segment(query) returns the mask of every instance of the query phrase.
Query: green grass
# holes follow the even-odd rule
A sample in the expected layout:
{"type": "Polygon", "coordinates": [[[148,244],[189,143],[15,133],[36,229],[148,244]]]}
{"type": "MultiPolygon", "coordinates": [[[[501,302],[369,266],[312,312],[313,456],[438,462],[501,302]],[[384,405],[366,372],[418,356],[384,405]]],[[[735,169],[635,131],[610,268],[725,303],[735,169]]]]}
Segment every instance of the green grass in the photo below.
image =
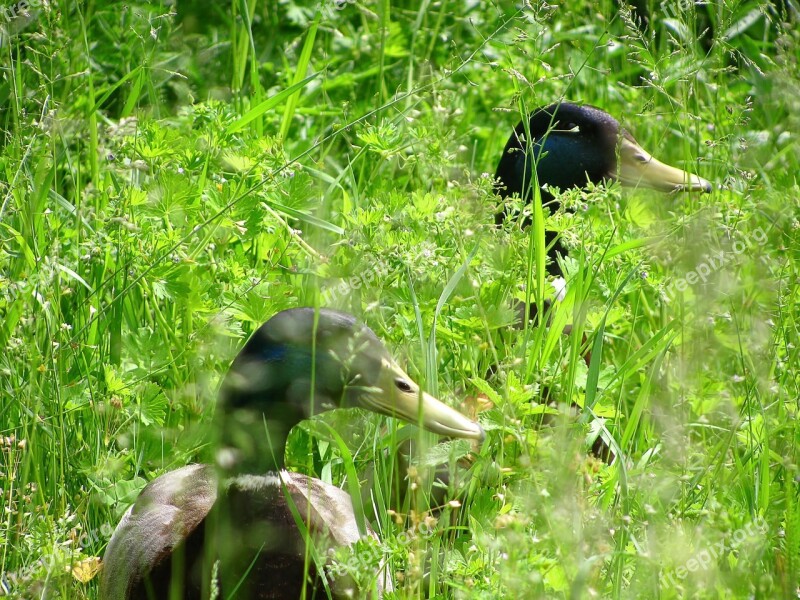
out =
{"type": "Polygon", "coordinates": [[[354,469],[381,543],[341,553],[342,568],[365,571],[385,557],[399,576],[397,598],[760,598],[797,597],[800,571],[798,376],[800,49],[797,3],[726,2],[668,7],[649,1],[650,23],[609,1],[530,7],[448,2],[399,3],[191,2],[51,2],[23,29],[0,13],[6,32],[0,50],[0,347],[0,595],[23,598],[98,598],[97,579],[87,580],[116,522],[148,480],[189,462],[209,460],[214,397],[220,377],[248,334],[281,308],[322,303],[361,315],[425,387],[445,401],[472,411],[480,394],[488,438],[481,448],[422,437],[409,478],[389,458],[413,430],[382,417],[344,412],[321,417],[343,436],[314,421],[296,429],[287,447],[290,466],[345,487],[354,469]],[[715,182],[713,194],[676,196],[617,188],[565,193],[564,204],[579,210],[545,216],[571,246],[569,297],[554,309],[552,328],[535,321],[512,331],[509,301],[552,294],[530,242],[540,231],[493,227],[497,202],[490,181],[505,140],[523,112],[563,97],[597,105],[619,117],[651,154],[715,182]],[[431,468],[443,461],[452,474],[443,512],[427,515],[431,468]],[[588,450],[600,435],[621,458],[610,466],[589,457],[588,450]],[[580,335],[563,337],[559,323],[587,333],[593,361],[585,365],[580,335]],[[410,489],[399,507],[392,502],[399,486],[410,489]]]}

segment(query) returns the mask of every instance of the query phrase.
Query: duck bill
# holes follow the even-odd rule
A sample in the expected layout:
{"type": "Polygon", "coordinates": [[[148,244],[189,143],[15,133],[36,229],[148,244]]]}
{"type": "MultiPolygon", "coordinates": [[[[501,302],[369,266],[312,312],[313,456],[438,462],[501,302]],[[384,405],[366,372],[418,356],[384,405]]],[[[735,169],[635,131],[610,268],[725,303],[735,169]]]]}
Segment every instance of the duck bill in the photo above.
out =
{"type": "Polygon", "coordinates": [[[481,441],[485,438],[485,433],[481,426],[477,423],[423,391],[419,387],[398,365],[388,361],[384,361],[379,380],[371,392],[363,395],[361,401],[362,407],[390,416],[395,417],[420,426],[431,432],[450,437],[473,439],[481,441]]]}
{"type": "Polygon", "coordinates": [[[471,439],[482,441],[485,437],[485,433],[481,426],[447,405],[425,392],[411,395],[414,397],[404,399],[406,407],[404,411],[406,415],[397,415],[409,421],[418,424],[427,430],[444,436],[471,439]]]}
{"type": "Polygon", "coordinates": [[[657,160],[648,153],[634,140],[623,136],[620,148],[620,164],[618,178],[623,186],[632,187],[644,187],[666,192],[688,192],[692,191],[710,193],[712,188],[710,182],[696,175],[665,164],[657,160]]]}

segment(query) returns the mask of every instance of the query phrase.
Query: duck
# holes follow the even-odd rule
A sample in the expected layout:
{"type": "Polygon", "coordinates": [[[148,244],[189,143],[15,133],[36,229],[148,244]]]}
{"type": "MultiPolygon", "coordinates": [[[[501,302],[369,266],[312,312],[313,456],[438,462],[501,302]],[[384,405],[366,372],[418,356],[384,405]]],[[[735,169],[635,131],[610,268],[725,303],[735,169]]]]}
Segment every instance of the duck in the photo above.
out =
{"type": "MultiPolygon", "coordinates": [[[[589,105],[562,101],[534,110],[518,123],[506,142],[495,172],[495,192],[504,200],[516,196],[530,203],[538,186],[543,207],[548,207],[554,212],[561,207],[552,189],[567,190],[618,181],[623,187],[646,188],[666,193],[685,192],[711,193],[712,184],[700,176],[663,163],[644,150],[629,131],[622,127],[618,120],[602,109],[589,105]]],[[[555,231],[545,229],[546,271],[553,277],[557,300],[565,295],[566,285],[557,255],[567,256],[567,252],[555,231]]],[[[535,321],[539,311],[539,306],[512,299],[515,327],[521,327],[526,320],[535,321]]],[[[600,437],[591,449],[594,455],[609,463],[614,460],[614,454],[600,437]]],[[[509,219],[519,217],[511,212],[504,201],[503,209],[495,214],[495,224],[501,226],[509,219]]],[[[583,359],[588,369],[592,359],[587,336],[583,333],[581,342],[583,359]]],[[[553,301],[546,298],[541,314],[548,315],[553,301]]],[[[572,325],[566,325],[561,333],[569,336],[572,332],[572,325]]],[[[522,216],[522,226],[530,224],[530,218],[522,216]]],[[[545,387],[544,398],[550,395],[545,387]]]]}
{"type": "Polygon", "coordinates": [[[425,392],[400,367],[374,332],[350,314],[330,309],[305,307],[280,311],[257,330],[234,359],[221,385],[214,419],[218,435],[215,464],[191,464],[162,475],[147,484],[117,525],[104,554],[99,596],[106,600],[128,600],[148,598],[193,600],[213,597],[235,597],[259,600],[269,599],[380,597],[394,588],[384,563],[357,581],[331,563],[330,553],[364,539],[378,540],[375,531],[355,512],[350,493],[306,474],[286,471],[284,459],[285,443],[293,426],[326,410],[360,408],[400,419],[442,436],[482,441],[486,435],[480,425],[425,392]]]}
{"type": "MultiPolygon", "coordinates": [[[[618,120],[602,109],[590,105],[561,101],[535,110],[518,123],[505,145],[495,173],[495,191],[503,200],[516,195],[530,203],[533,197],[533,185],[538,185],[543,205],[554,211],[561,205],[551,191],[554,187],[563,191],[574,188],[585,188],[589,183],[597,185],[617,181],[624,187],[642,187],[665,192],[693,192],[708,193],[712,191],[711,183],[699,176],[661,162],[643,149],[630,132],[623,128],[618,120]]],[[[548,230],[544,238],[550,260],[547,267],[550,274],[560,278],[563,274],[558,264],[557,254],[567,255],[556,233],[548,230]]],[[[498,227],[515,215],[505,206],[494,216],[498,227]]],[[[529,219],[523,218],[523,224],[529,224],[529,219]]]]}

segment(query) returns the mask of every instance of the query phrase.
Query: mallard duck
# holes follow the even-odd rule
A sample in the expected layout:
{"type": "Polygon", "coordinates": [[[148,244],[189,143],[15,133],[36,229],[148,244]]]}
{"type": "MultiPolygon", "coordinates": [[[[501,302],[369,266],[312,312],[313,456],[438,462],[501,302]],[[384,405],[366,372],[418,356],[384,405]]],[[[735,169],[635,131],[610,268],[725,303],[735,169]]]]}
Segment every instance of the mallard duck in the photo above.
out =
{"type": "MultiPolygon", "coordinates": [[[[616,119],[601,109],[592,106],[561,102],[534,111],[529,117],[518,124],[506,143],[496,171],[496,191],[503,199],[515,195],[530,200],[533,182],[539,184],[543,203],[555,210],[559,207],[549,189],[556,188],[563,190],[585,186],[588,182],[599,184],[605,181],[618,181],[624,186],[649,188],[665,192],[686,191],[710,192],[712,188],[709,182],[698,176],[660,162],[643,149],[616,119]],[[537,177],[533,180],[534,169],[537,177]]],[[[549,268],[552,274],[560,275],[555,255],[557,251],[564,253],[553,232],[548,231],[546,237],[551,263],[549,268]]],[[[495,215],[497,224],[501,224],[510,215],[504,210],[495,215]]]]}
{"type": "Polygon", "coordinates": [[[235,592],[237,597],[251,599],[299,599],[305,590],[309,597],[326,597],[325,585],[333,597],[353,597],[365,593],[379,596],[392,589],[391,578],[379,567],[366,591],[346,576],[333,576],[325,567],[330,549],[355,543],[362,535],[375,536],[370,528],[361,529],[348,493],[312,477],[283,470],[285,440],[291,428],[302,420],[328,409],[358,407],[403,419],[438,434],[481,441],[485,435],[481,426],[422,391],[391,357],[373,331],[348,314],[326,309],[300,308],[280,312],[258,329],[235,359],[222,385],[217,409],[222,438],[217,467],[193,464],[158,477],[147,485],[119,523],[106,549],[100,595],[105,600],[156,598],[200,599],[210,597],[213,578],[225,599],[235,592]]]}
{"type": "MultiPolygon", "coordinates": [[[[518,196],[530,202],[534,184],[540,187],[542,203],[555,211],[560,206],[549,189],[556,188],[563,190],[586,187],[587,183],[600,184],[606,181],[618,181],[625,187],[643,187],[665,192],[712,192],[711,183],[699,176],[665,164],[652,157],[614,117],[597,107],[561,102],[533,111],[526,120],[520,121],[506,143],[496,171],[496,191],[503,198],[518,196]]],[[[557,254],[567,255],[555,231],[545,230],[545,243],[550,261],[546,268],[550,274],[559,278],[563,275],[557,260],[557,254]]],[[[518,324],[536,317],[539,307],[514,300],[512,307],[516,314],[518,324]]],[[[592,452],[609,461],[614,457],[604,443],[596,443],[592,452]]],[[[496,222],[499,226],[510,216],[505,209],[496,214],[496,222]]],[[[562,278],[554,287],[565,293],[565,283],[562,278]]],[[[583,355],[586,366],[592,361],[588,348],[583,355]]],[[[572,326],[567,324],[562,333],[571,334],[572,326]]],[[[543,313],[548,313],[550,301],[546,299],[543,313]]],[[[587,345],[585,333],[581,344],[587,345]]]]}

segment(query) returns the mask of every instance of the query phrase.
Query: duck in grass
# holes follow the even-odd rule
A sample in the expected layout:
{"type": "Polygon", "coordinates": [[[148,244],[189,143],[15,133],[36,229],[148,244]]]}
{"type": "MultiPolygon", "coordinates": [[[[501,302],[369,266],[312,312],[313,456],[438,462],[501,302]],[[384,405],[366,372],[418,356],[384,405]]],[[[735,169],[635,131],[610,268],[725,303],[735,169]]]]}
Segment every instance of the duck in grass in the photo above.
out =
{"type": "MultiPolygon", "coordinates": [[[[599,184],[605,181],[618,181],[626,187],[644,187],[665,192],[710,192],[712,187],[709,182],[698,176],[660,162],[643,149],[615,118],[602,110],[592,106],[561,102],[534,111],[529,117],[518,124],[505,146],[495,174],[497,194],[506,199],[516,195],[528,201],[533,198],[533,185],[539,185],[543,205],[554,211],[559,207],[550,189],[555,188],[562,190],[585,187],[588,183],[599,184]]],[[[557,253],[566,254],[553,231],[546,231],[546,242],[550,259],[549,272],[554,275],[561,275],[556,258],[557,253]]],[[[511,216],[506,209],[495,215],[498,225],[511,216]]]]}
{"type": "Polygon", "coordinates": [[[422,391],[392,358],[374,332],[346,313],[323,309],[299,308],[280,312],[258,329],[235,359],[221,386],[218,414],[221,440],[217,466],[189,465],[150,481],[117,526],[105,552],[100,595],[105,600],[240,598],[269,599],[380,597],[393,586],[383,565],[359,581],[328,567],[329,551],[375,536],[345,491],[309,476],[284,471],[284,447],[292,426],[320,412],[336,408],[358,407],[399,418],[441,435],[480,440],[485,436],[481,426],[422,391]]]}
{"type": "MultiPolygon", "coordinates": [[[[559,203],[550,190],[556,188],[563,190],[617,180],[625,187],[642,187],[665,192],[711,192],[712,185],[701,177],[660,162],[643,149],[615,118],[599,108],[566,102],[560,102],[534,111],[517,125],[505,145],[495,176],[497,194],[504,198],[515,196],[531,202],[537,185],[540,191],[542,204],[554,211],[559,208],[559,203]]],[[[553,284],[561,296],[566,290],[557,255],[567,254],[556,232],[545,230],[546,253],[549,258],[548,272],[561,280],[553,284]]],[[[519,324],[536,318],[539,307],[514,300],[513,307],[519,324]]],[[[591,450],[595,455],[611,462],[614,454],[600,437],[591,450]]],[[[507,208],[496,214],[496,224],[501,225],[506,219],[516,217],[507,208]]],[[[587,367],[591,364],[591,355],[588,349],[582,354],[587,367]]],[[[567,324],[562,333],[571,334],[572,326],[567,324]]],[[[548,312],[550,301],[545,300],[544,313],[548,312]]],[[[585,333],[581,344],[586,348],[587,340],[585,333]]],[[[529,224],[530,218],[523,218],[523,224],[529,224]]]]}

